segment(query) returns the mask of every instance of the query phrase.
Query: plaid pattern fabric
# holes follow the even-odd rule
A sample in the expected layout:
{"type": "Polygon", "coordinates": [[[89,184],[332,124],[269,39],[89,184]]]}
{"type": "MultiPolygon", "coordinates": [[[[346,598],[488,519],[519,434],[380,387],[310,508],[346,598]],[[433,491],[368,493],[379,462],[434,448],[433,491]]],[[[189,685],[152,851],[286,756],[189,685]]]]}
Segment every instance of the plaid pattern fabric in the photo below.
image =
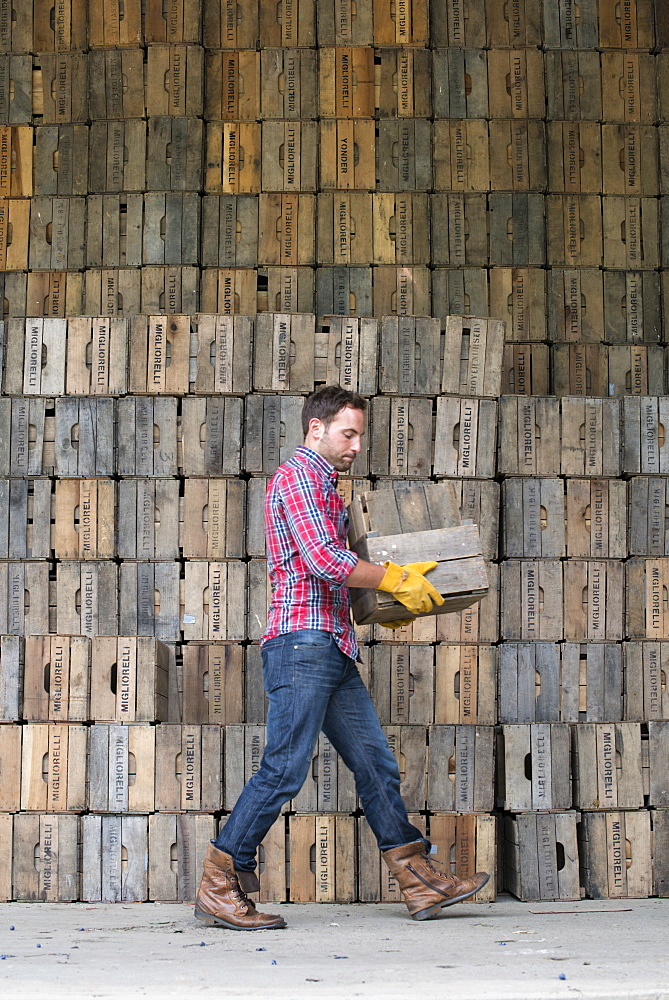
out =
{"type": "Polygon", "coordinates": [[[278,468],[268,485],[264,509],[268,569],[272,586],[272,597],[263,641],[285,633],[303,629],[318,629],[330,632],[344,654],[356,660],[358,647],[351,621],[348,589],[342,585],[357,563],[358,556],[346,548],[348,517],[343,499],[336,492],[337,472],[328,461],[308,447],[299,446],[293,457],[278,468]]]}

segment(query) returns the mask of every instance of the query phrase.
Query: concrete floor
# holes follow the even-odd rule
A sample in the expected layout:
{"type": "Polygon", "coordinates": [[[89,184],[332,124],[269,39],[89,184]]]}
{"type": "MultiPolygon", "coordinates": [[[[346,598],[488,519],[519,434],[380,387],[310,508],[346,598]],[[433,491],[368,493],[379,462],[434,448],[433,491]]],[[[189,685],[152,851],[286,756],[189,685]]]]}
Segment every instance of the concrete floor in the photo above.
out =
{"type": "Polygon", "coordinates": [[[0,996],[10,998],[181,997],[202,996],[330,1000],[353,997],[381,997],[402,1000],[545,1000],[563,998],[658,1000],[669,996],[668,900],[585,901],[581,903],[521,903],[507,896],[493,904],[463,904],[442,911],[442,917],[422,923],[409,920],[402,904],[265,906],[271,912],[281,912],[289,924],[288,930],[241,933],[206,928],[193,920],[191,906],[176,904],[0,904],[0,996]]]}

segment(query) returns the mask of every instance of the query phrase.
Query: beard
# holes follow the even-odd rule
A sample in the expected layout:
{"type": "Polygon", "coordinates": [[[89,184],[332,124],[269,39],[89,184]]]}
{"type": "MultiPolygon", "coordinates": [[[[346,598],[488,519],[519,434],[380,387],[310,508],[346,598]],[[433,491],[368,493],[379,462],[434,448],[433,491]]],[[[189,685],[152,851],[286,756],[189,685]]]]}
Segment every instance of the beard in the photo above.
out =
{"type": "Polygon", "coordinates": [[[334,468],[337,472],[346,473],[349,471],[355,458],[355,453],[345,450],[341,451],[336,449],[330,442],[326,432],[321,439],[319,452],[334,468]]]}

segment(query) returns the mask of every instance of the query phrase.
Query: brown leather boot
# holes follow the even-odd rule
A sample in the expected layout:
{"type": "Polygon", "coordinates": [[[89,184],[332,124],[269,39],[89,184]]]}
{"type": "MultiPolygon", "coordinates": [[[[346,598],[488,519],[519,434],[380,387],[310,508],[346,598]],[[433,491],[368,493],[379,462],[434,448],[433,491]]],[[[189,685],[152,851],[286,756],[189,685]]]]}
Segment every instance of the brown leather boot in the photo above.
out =
{"type": "Polygon", "coordinates": [[[463,900],[475,894],[487,883],[490,877],[487,873],[477,873],[468,879],[460,880],[448,871],[443,871],[426,852],[423,841],[418,841],[384,851],[382,855],[392,875],[397,881],[410,913],[414,920],[423,920],[433,916],[443,907],[463,900]]]}
{"type": "MultiPolygon", "coordinates": [[[[210,844],[205,857],[202,877],[195,905],[195,917],[211,926],[218,926],[238,930],[278,929],[287,926],[282,917],[258,912],[253,902],[248,899],[240,885],[239,873],[235,872],[233,859],[227,854],[210,844]]],[[[247,877],[254,873],[244,873],[245,883],[250,886],[253,881],[247,877]]]]}

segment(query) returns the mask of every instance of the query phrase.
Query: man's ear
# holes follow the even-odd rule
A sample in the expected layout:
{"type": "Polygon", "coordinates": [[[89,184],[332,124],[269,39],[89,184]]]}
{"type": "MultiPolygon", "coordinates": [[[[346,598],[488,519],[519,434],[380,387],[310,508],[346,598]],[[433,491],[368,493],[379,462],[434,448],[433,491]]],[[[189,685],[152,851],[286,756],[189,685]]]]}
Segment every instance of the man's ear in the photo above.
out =
{"type": "Polygon", "coordinates": [[[322,435],[324,427],[323,423],[318,417],[312,417],[309,422],[309,433],[315,440],[319,440],[322,435]]]}

